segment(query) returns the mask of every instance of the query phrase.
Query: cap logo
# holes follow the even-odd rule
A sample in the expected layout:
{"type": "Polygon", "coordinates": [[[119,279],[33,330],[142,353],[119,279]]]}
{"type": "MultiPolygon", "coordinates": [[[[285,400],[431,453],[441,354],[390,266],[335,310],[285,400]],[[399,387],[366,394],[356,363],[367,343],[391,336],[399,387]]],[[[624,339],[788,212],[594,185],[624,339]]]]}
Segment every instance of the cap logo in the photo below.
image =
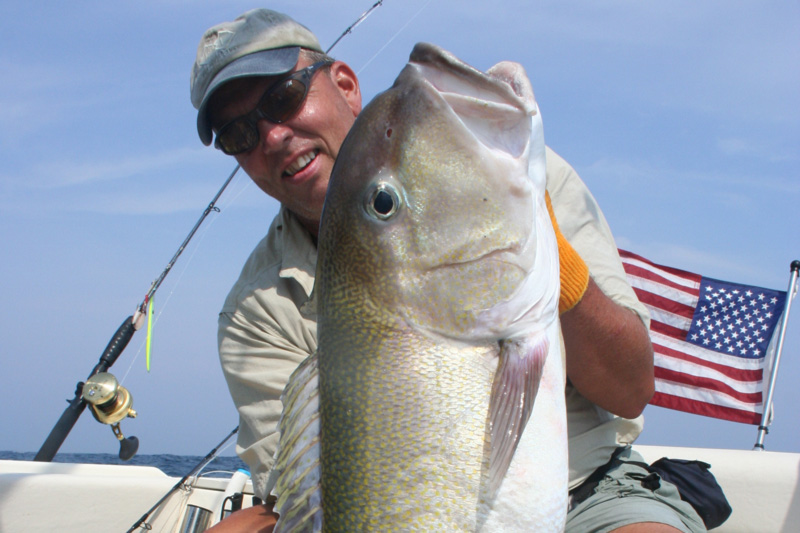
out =
{"type": "Polygon", "coordinates": [[[206,41],[203,46],[202,52],[198,55],[202,56],[197,58],[197,63],[204,63],[212,53],[225,47],[235,34],[235,32],[226,29],[222,29],[206,37],[206,41]]]}

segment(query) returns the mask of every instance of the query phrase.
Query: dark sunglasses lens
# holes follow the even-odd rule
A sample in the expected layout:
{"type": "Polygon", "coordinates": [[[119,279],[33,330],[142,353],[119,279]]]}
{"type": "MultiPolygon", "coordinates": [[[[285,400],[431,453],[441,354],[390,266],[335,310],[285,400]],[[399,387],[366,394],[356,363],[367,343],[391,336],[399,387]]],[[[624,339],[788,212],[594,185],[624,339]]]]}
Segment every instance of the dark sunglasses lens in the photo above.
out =
{"type": "Polygon", "coordinates": [[[262,101],[260,105],[260,110],[265,117],[274,122],[279,123],[284,122],[293,116],[304,100],[306,95],[306,86],[299,80],[290,78],[271,90],[262,101]]]}
{"type": "Polygon", "coordinates": [[[218,148],[228,155],[233,155],[247,151],[254,147],[257,144],[259,136],[258,132],[252,123],[244,117],[229,124],[222,130],[217,135],[216,143],[218,148]]]}

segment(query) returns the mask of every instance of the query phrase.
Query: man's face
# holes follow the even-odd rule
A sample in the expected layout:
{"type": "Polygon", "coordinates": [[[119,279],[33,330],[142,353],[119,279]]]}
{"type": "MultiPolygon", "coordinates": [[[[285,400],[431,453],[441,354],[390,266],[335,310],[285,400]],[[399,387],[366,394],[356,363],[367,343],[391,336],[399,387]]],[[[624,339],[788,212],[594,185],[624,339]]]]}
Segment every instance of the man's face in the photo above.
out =
{"type": "MultiPolygon", "coordinates": [[[[258,122],[259,142],[253,149],[235,156],[239,164],[262,190],[282,203],[295,214],[312,234],[316,236],[329,178],[340,147],[361,108],[361,100],[357,79],[351,69],[343,63],[338,62],[320,70],[313,77],[305,100],[295,115],[284,123],[276,124],[263,119],[258,122]]],[[[209,106],[209,116],[215,131],[227,122],[252,110],[266,90],[286,75],[279,76],[246,78],[231,81],[221,88],[209,106]]],[[[301,54],[295,71],[306,67],[311,63],[301,54]]]]}

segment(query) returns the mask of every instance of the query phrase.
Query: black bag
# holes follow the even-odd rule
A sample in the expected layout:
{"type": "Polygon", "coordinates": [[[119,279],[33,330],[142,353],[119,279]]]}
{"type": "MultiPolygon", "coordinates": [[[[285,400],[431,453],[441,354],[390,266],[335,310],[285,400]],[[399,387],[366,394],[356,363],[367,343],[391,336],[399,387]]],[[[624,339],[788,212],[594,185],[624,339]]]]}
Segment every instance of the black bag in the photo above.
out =
{"type": "Polygon", "coordinates": [[[673,484],[677,487],[682,499],[691,505],[701,517],[707,529],[712,529],[718,527],[728,519],[732,511],[722,489],[709,469],[710,465],[702,461],[662,458],[648,466],[648,470],[655,472],[664,480],[673,484]]]}

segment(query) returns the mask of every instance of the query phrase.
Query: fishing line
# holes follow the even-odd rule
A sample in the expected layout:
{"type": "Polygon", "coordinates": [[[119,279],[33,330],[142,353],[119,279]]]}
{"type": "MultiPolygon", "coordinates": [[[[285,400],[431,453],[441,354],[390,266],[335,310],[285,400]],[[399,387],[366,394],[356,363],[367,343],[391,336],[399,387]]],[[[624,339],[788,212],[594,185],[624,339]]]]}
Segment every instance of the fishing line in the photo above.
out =
{"type": "MultiPolygon", "coordinates": [[[[220,211],[216,203],[233,179],[240,166],[236,166],[204,211],[160,275],[152,284],[144,299],[136,308],[135,312],[124,320],[115,332],[89,375],[90,379],[99,373],[106,372],[111,368],[128,345],[135,332],[143,326],[148,312],[148,305],[177,260],[209,214],[220,211]]],[[[87,402],[82,396],[82,384],[78,385],[72,400],[68,400],[68,405],[35,456],[33,460],[47,462],[52,460],[87,406],[87,402]]],[[[379,0],[343,33],[348,34],[375,9],[383,4],[383,0],[379,0]]],[[[120,454],[121,459],[124,451],[121,445],[120,454]]],[[[128,444],[132,439],[124,439],[128,444]]],[[[136,357],[141,351],[141,344],[136,357]]],[[[160,317],[160,312],[156,319],[160,317]]]]}
{"type": "MultiPolygon", "coordinates": [[[[158,313],[153,314],[151,324],[151,308],[155,296],[150,297],[147,310],[148,322],[147,336],[137,349],[128,367],[119,382],[124,385],[126,379],[136,363],[144,348],[147,355],[146,369],[150,372],[149,356],[148,352],[150,347],[151,336],[161,316],[167,309],[172,296],[181,284],[182,280],[209,231],[217,220],[215,216],[198,234],[196,244],[191,251],[169,292],[159,307],[158,313]]],[[[215,210],[220,212],[224,209],[231,207],[239,196],[249,189],[252,184],[252,180],[238,176],[228,186],[234,188],[234,194],[218,205],[215,210]]]]}
{"type": "Polygon", "coordinates": [[[131,533],[140,527],[149,530],[153,527],[145,521],[160,507],[163,502],[167,499],[175,492],[185,485],[186,481],[191,477],[196,477],[198,473],[202,470],[219,455],[221,449],[239,430],[239,426],[237,426],[213,449],[188,473],[180,480],[154,505],[127,530],[127,533],[131,533]]]}
{"type": "Polygon", "coordinates": [[[362,71],[366,69],[369,64],[381,54],[385,48],[389,46],[401,32],[405,30],[417,17],[433,0],[428,0],[407,22],[407,23],[400,28],[365,64],[360,68],[356,74],[358,77],[362,71]]]}

